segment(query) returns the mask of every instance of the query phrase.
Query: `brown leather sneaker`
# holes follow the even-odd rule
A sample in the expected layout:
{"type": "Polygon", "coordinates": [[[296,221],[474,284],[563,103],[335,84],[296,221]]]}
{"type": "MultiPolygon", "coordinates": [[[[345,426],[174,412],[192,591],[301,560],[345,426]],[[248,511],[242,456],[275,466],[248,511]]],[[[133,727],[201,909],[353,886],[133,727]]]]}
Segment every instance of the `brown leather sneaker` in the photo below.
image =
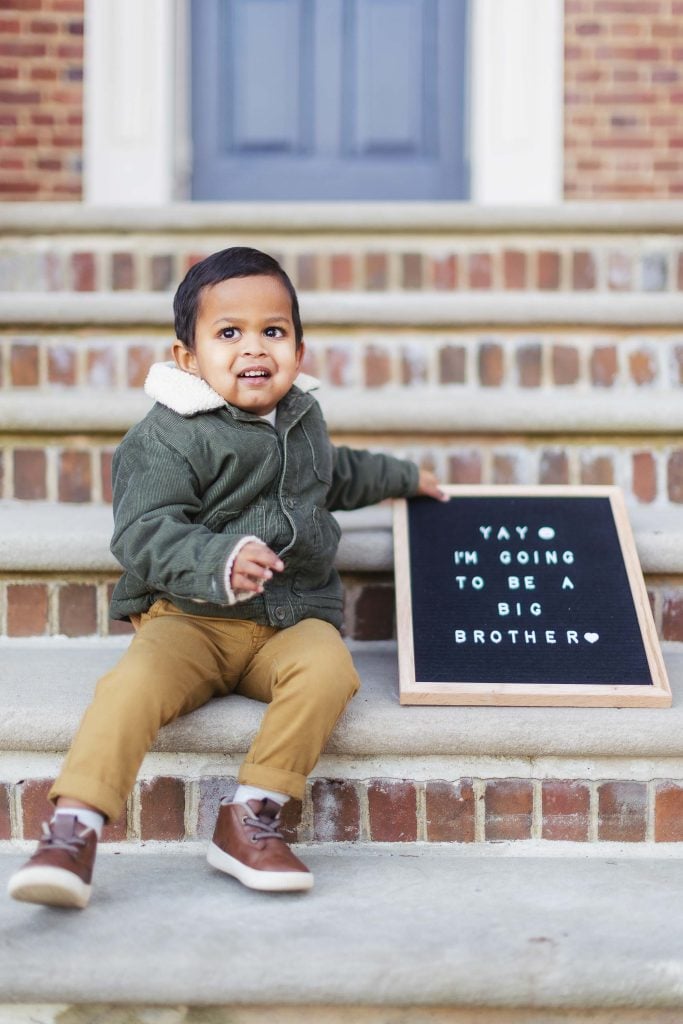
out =
{"type": "Polygon", "coordinates": [[[60,814],[51,822],[42,824],[43,834],[36,851],[27,863],[10,878],[8,885],[9,895],[17,900],[53,906],[85,908],[90,898],[92,874],[97,845],[97,836],[94,830],[80,824],[75,816],[60,814]]]}
{"type": "Polygon", "coordinates": [[[312,888],[314,879],[312,874],[291,851],[279,830],[280,806],[270,799],[253,799],[244,804],[221,803],[212,842],[206,858],[211,866],[236,878],[247,887],[264,891],[298,891],[312,888]]]}

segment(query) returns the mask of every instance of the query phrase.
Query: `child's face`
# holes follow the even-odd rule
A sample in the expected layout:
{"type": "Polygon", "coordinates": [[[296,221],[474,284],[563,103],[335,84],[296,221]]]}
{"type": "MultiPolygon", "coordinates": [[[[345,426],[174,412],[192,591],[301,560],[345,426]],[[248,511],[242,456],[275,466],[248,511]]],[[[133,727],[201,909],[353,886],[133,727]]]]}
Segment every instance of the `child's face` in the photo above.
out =
{"type": "Polygon", "coordinates": [[[200,377],[230,404],[257,415],[264,415],[272,411],[291,387],[298,373],[303,354],[303,343],[297,351],[290,296],[280,278],[260,275],[226,280],[204,289],[201,295],[195,334],[195,351],[191,352],[179,341],[174,342],[173,355],[179,368],[200,377]]]}

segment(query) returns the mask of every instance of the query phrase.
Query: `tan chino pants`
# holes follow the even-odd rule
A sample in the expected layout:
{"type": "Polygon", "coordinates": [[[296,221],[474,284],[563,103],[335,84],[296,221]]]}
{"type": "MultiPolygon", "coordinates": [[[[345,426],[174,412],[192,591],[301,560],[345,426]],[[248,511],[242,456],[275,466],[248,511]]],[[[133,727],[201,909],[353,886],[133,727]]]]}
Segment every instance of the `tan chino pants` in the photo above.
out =
{"type": "Polygon", "coordinates": [[[92,703],[86,712],[60,774],[50,792],[50,799],[69,797],[93,806],[112,821],[120,816],[145,754],[150,750],[160,727],[220,696],[237,693],[269,704],[239,774],[239,782],[303,798],[306,781],[340,715],[360,684],[352,659],[336,628],[322,620],[306,619],[283,631],[245,621],[186,615],[166,600],[159,600],[141,619],[139,629],[119,663],[98,682],[92,703]]]}

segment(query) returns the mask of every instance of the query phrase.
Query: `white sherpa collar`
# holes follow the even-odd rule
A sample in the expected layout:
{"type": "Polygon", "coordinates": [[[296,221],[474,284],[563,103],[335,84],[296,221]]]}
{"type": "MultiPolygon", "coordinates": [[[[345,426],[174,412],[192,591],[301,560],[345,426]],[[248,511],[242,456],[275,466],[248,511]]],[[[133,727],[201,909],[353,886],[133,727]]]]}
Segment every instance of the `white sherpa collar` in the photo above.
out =
{"type": "MultiPolygon", "coordinates": [[[[211,411],[226,406],[226,401],[202,379],[194,375],[181,370],[172,362],[154,363],[150,369],[144,384],[145,393],[151,398],[183,416],[191,416],[198,413],[211,411]]],[[[303,373],[296,376],[295,385],[306,394],[319,386],[319,382],[313,377],[303,373]]]]}

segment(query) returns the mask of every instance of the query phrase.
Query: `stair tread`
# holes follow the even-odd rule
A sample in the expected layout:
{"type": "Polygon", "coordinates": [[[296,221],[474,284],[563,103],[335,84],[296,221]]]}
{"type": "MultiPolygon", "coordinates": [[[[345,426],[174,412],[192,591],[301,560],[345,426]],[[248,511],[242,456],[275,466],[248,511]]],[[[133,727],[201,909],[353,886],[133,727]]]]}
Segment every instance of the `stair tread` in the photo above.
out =
{"type": "MultiPolygon", "coordinates": [[[[140,851],[121,856],[102,850],[97,863],[92,903],[82,914],[46,910],[6,900],[3,906],[3,955],[0,959],[0,1001],[33,1003],[258,1004],[339,1004],[532,1007],[683,1007],[683,917],[671,911],[683,897],[680,857],[608,854],[590,858],[513,856],[507,847],[488,856],[451,847],[358,846],[339,849],[319,848],[299,851],[316,876],[316,886],[309,894],[267,898],[208,868],[202,856],[140,851]]],[[[14,852],[0,855],[0,885],[22,863],[23,857],[14,852]]]]}
{"type": "MultiPolygon", "coordinates": [[[[113,525],[111,506],[102,504],[80,504],[33,501],[0,501],[3,529],[0,535],[0,571],[119,571],[119,565],[108,549],[113,525]]],[[[336,513],[343,530],[336,566],[345,571],[390,571],[393,567],[391,528],[392,515],[390,505],[336,513]]],[[[678,508],[662,506],[645,506],[628,510],[643,571],[650,573],[683,573],[683,516],[678,508]]]]}
{"type": "Polygon", "coordinates": [[[32,238],[58,234],[70,237],[89,233],[142,236],[161,233],[196,235],[200,233],[222,236],[235,230],[264,231],[270,236],[276,232],[318,234],[329,232],[358,234],[402,232],[440,234],[484,232],[493,234],[513,231],[530,232],[642,233],[678,233],[683,223],[683,202],[658,200],[588,201],[548,204],[480,204],[458,201],[371,200],[351,203],[334,201],[241,201],[198,202],[184,201],[157,205],[125,206],[67,202],[4,202],[0,208],[0,227],[6,236],[27,234],[32,238]]]}
{"type": "MultiPolygon", "coordinates": [[[[376,758],[386,756],[527,757],[683,757],[683,644],[662,645],[673,694],[672,708],[576,708],[399,706],[398,700],[398,670],[395,644],[389,641],[349,642],[364,687],[337,724],[325,750],[327,755],[376,758]]],[[[123,641],[4,641],[0,645],[3,670],[0,682],[0,751],[66,751],[99,677],[115,663],[125,645],[123,641]]],[[[235,695],[214,701],[160,730],[154,751],[212,754],[242,754],[248,749],[264,710],[263,704],[235,695]]]]}
{"type": "MultiPolygon", "coordinates": [[[[550,388],[522,392],[513,388],[496,390],[495,401],[483,401],[483,389],[470,386],[415,386],[408,389],[388,386],[377,389],[324,386],[316,394],[332,433],[399,434],[419,438],[435,433],[501,436],[512,433],[532,438],[540,434],[579,436],[586,435],[622,435],[628,438],[650,433],[675,438],[683,429],[683,404],[680,399],[680,389],[674,387],[577,390],[550,388]]],[[[28,402],[25,388],[0,394],[0,430],[7,432],[124,432],[147,413],[152,404],[141,389],[86,390],[71,388],[31,390],[28,402]]]]}
{"type": "MultiPolygon", "coordinates": [[[[589,293],[489,291],[485,293],[395,290],[388,292],[334,291],[300,292],[302,318],[309,328],[328,325],[459,326],[470,324],[507,326],[548,324],[676,327],[682,320],[683,297],[675,293],[589,293]]],[[[0,325],[122,326],[145,325],[171,329],[172,321],[171,299],[168,293],[135,291],[101,292],[64,292],[45,295],[39,292],[0,292],[0,325]]]]}

